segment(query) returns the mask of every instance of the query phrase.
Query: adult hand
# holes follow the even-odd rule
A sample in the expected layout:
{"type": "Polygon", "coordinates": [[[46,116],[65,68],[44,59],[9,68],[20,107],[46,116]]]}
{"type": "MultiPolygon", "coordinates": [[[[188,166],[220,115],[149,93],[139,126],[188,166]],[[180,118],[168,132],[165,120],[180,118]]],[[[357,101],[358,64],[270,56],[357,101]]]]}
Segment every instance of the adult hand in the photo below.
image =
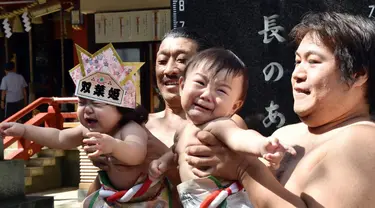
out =
{"type": "Polygon", "coordinates": [[[220,177],[229,180],[237,180],[238,178],[240,169],[238,168],[245,162],[244,158],[224,147],[222,143],[216,139],[214,135],[207,131],[200,131],[197,135],[198,139],[201,141],[203,145],[198,145],[190,146],[186,149],[188,156],[186,160],[193,167],[192,172],[199,177],[205,177],[211,175],[220,177]]]}
{"type": "Polygon", "coordinates": [[[102,170],[107,171],[109,170],[109,158],[105,156],[100,156],[98,157],[91,157],[90,160],[92,161],[93,165],[97,167],[102,170]]]}

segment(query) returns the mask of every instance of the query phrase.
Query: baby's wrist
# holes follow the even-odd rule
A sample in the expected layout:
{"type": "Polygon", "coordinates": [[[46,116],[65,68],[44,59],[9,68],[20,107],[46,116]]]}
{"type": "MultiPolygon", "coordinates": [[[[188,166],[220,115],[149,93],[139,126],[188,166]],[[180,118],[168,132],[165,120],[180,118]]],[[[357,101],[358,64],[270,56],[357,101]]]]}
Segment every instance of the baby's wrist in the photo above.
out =
{"type": "Polygon", "coordinates": [[[23,139],[26,134],[27,129],[27,125],[23,124],[20,124],[16,123],[16,125],[20,125],[23,130],[22,131],[20,134],[20,138],[21,136],[23,139]]]}

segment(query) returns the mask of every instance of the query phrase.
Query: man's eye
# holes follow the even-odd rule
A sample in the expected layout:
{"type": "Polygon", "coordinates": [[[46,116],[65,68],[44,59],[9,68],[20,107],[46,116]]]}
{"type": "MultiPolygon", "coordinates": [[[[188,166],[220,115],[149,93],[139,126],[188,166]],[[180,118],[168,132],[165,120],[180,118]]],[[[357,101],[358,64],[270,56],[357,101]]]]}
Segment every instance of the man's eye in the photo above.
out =
{"type": "Polygon", "coordinates": [[[177,59],[178,64],[179,63],[183,63],[182,64],[186,63],[186,59],[177,59]]]}
{"type": "Polygon", "coordinates": [[[159,60],[156,62],[160,65],[166,65],[167,63],[167,61],[165,60],[159,60]]]}

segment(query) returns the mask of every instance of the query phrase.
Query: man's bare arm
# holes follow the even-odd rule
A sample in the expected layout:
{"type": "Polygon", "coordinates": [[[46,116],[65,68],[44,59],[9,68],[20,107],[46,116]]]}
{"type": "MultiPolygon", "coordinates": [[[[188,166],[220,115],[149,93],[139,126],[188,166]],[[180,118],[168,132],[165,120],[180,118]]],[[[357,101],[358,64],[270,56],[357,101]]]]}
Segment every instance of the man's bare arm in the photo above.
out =
{"type": "Polygon", "coordinates": [[[238,178],[246,190],[252,190],[246,192],[248,195],[250,200],[254,207],[269,208],[276,208],[281,207],[286,208],[291,207],[306,208],[307,206],[303,200],[299,196],[284,188],[277,180],[269,168],[259,160],[255,157],[251,156],[247,156],[242,168],[242,171],[237,172],[239,174],[238,178]]]}

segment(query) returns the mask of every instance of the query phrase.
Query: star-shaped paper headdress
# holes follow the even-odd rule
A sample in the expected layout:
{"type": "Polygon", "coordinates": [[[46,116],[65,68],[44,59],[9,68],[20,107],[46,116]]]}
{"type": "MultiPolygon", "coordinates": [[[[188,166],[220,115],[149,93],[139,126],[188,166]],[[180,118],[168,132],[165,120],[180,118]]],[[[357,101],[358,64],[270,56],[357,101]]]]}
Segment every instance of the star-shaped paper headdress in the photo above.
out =
{"type": "Polygon", "coordinates": [[[91,54],[77,45],[76,46],[78,57],[80,63],[72,69],[69,72],[76,86],[75,94],[76,96],[99,101],[118,106],[130,108],[136,108],[136,88],[134,82],[136,78],[135,74],[145,62],[122,62],[112,44],[109,44],[104,47],[95,53],[91,54]]]}

